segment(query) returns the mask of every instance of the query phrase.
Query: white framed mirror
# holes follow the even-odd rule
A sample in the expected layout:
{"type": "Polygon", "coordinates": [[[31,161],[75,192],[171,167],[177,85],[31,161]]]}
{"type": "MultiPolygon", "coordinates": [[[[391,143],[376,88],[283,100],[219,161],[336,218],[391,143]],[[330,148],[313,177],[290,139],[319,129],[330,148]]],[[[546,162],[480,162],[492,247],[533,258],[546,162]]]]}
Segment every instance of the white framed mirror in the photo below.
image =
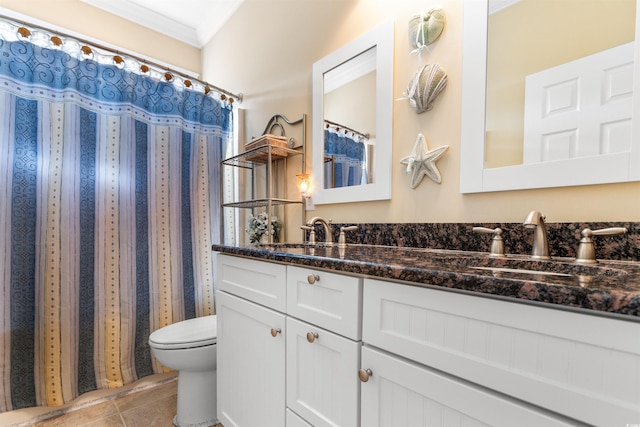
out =
{"type": "Polygon", "coordinates": [[[313,177],[315,185],[313,196],[315,204],[342,203],[391,199],[393,84],[394,25],[390,19],[313,64],[313,177]]]}
{"type": "MultiPolygon", "coordinates": [[[[471,193],[640,181],[640,43],[630,42],[623,48],[627,60],[602,67],[590,76],[579,74],[584,70],[592,70],[605,62],[599,52],[580,59],[560,60],[558,65],[531,64],[532,71],[520,77],[520,89],[515,96],[523,99],[521,107],[503,109],[502,114],[492,112],[500,97],[494,95],[505,87],[510,79],[502,74],[495,84],[491,79],[495,69],[492,42],[500,36],[529,57],[554,56],[547,47],[537,51],[520,42],[512,35],[490,33],[496,28],[492,20],[503,10],[488,18],[492,0],[464,1],[461,152],[460,193],[471,193]],[[608,110],[599,110],[584,119],[585,101],[592,99],[601,107],[609,101],[613,104],[622,104],[628,117],[616,116],[610,119],[608,110]],[[513,149],[495,142],[502,129],[496,126],[506,124],[520,126],[521,135],[512,134],[508,139],[521,139],[520,146],[513,149]],[[518,160],[495,160],[495,153],[510,155],[518,160]],[[584,124],[598,124],[591,130],[585,129],[584,124]],[[578,69],[579,73],[571,75],[566,71],[578,69]]],[[[565,32],[565,36],[556,36],[555,42],[560,45],[577,30],[570,25],[579,25],[602,36],[620,31],[620,23],[611,20],[608,12],[612,2],[602,0],[598,14],[603,23],[599,28],[588,25],[580,17],[562,12],[563,24],[558,26],[565,32]]],[[[557,11],[561,2],[568,2],[568,7],[583,8],[586,3],[574,0],[557,0],[550,2],[535,0],[498,0],[503,4],[511,4],[510,9],[548,5],[557,11]]],[[[526,12],[537,31],[527,31],[529,38],[539,38],[541,33],[549,30],[548,17],[538,20],[531,17],[533,10],[526,12]]],[[[632,4],[635,14],[631,13],[631,37],[637,41],[640,26],[638,22],[639,10],[632,4]]],[[[521,66],[523,60],[507,55],[507,65],[500,64],[503,70],[511,62],[521,66]]],[[[602,54],[607,54],[616,48],[603,48],[602,54]]]]}

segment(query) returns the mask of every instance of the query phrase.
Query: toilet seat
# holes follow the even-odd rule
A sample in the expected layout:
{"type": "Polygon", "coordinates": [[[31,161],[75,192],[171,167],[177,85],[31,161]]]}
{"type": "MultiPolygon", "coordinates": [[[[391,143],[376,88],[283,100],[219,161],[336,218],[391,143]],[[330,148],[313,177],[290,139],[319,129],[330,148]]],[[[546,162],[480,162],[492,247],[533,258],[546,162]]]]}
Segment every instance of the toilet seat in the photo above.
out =
{"type": "Polygon", "coordinates": [[[211,315],[185,320],[166,326],[155,331],[149,336],[149,346],[159,349],[184,349],[200,347],[216,344],[217,340],[217,319],[215,315],[211,315]]]}

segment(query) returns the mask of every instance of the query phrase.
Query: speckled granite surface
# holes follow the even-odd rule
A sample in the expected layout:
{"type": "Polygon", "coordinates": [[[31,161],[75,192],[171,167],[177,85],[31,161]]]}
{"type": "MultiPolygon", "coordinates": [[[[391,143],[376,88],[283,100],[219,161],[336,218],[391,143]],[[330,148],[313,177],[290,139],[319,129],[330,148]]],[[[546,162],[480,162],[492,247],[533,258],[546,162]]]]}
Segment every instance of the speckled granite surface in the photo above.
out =
{"type": "MultiPolygon", "coordinates": [[[[360,244],[472,251],[490,251],[491,236],[471,232],[474,226],[493,228],[500,227],[503,231],[505,254],[530,254],[534,232],[527,229],[520,223],[403,223],[401,224],[333,224],[334,242],[338,239],[340,226],[357,225],[359,230],[346,233],[348,243],[360,244]]],[[[598,259],[640,261],[640,222],[578,222],[574,223],[546,223],[551,256],[564,257],[575,257],[582,230],[589,227],[593,230],[614,227],[623,227],[628,229],[628,233],[622,236],[602,237],[594,238],[598,259]]],[[[320,242],[325,241],[323,228],[317,225],[316,230],[320,242]]]]}
{"type": "MultiPolygon", "coordinates": [[[[242,247],[214,245],[213,250],[236,255],[401,281],[416,285],[472,292],[487,296],[503,297],[546,304],[556,308],[570,307],[640,322],[640,228],[637,223],[590,223],[586,224],[548,224],[552,261],[535,261],[526,256],[512,253],[527,254],[531,251],[531,237],[521,224],[346,224],[334,225],[335,239],[340,225],[358,225],[358,231],[348,233],[349,246],[345,249],[323,245],[281,245],[242,247]],[[600,262],[593,266],[575,265],[573,261],[581,230],[586,227],[594,229],[624,225],[631,231],[625,236],[599,238],[596,242],[596,252],[600,262]],[[475,225],[493,228],[499,226],[504,229],[505,246],[508,257],[494,258],[488,256],[490,236],[474,234],[469,230],[475,225]]],[[[320,241],[324,240],[321,229],[317,226],[320,241]]]]}

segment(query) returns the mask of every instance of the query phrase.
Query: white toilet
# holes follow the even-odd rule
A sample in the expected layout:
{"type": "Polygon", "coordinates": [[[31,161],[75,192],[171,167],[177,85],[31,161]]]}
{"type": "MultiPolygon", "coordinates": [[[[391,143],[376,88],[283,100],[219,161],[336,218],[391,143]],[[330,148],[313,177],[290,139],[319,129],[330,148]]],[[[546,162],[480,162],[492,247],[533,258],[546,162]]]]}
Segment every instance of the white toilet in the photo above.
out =
{"type": "Polygon", "coordinates": [[[215,315],[211,315],[187,320],[175,323],[154,331],[149,338],[149,344],[153,353],[160,363],[169,368],[178,371],[177,413],[173,421],[176,426],[183,427],[203,427],[217,424],[216,352],[217,332],[217,320],[215,315]]]}

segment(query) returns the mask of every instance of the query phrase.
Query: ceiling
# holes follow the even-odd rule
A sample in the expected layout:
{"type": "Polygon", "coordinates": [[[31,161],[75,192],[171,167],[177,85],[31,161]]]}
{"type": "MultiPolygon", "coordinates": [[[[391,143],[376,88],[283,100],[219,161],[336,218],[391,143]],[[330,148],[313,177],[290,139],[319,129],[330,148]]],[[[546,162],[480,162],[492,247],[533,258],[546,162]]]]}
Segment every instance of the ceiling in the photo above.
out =
{"type": "MultiPolygon", "coordinates": [[[[207,44],[212,37],[233,14],[245,0],[80,0],[86,3],[102,9],[106,11],[159,32],[196,47],[200,48],[207,44]]],[[[495,13],[521,0],[489,0],[490,13],[495,13]]]]}
{"type": "Polygon", "coordinates": [[[149,28],[196,47],[203,47],[232,15],[244,0],[106,0],[81,0],[84,2],[149,28]]]}

